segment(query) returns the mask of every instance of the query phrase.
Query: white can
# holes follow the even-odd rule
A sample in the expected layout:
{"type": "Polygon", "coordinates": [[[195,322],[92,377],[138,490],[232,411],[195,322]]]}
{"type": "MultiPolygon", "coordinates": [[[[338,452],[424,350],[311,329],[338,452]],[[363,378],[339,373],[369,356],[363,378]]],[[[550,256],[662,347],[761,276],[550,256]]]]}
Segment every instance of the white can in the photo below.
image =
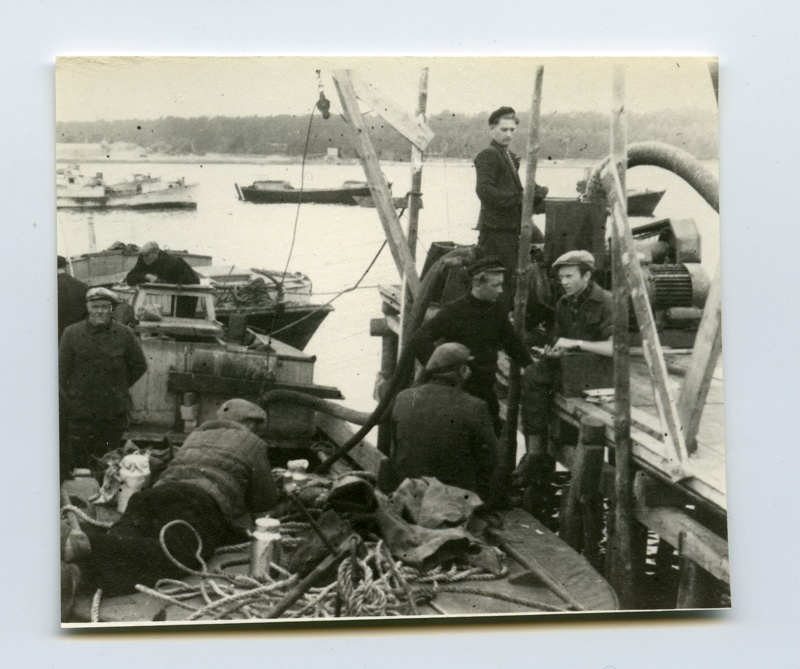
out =
{"type": "Polygon", "coordinates": [[[280,553],[280,534],[272,531],[261,530],[253,533],[251,541],[250,570],[250,575],[258,580],[265,581],[269,578],[272,563],[278,561],[280,553]]]}

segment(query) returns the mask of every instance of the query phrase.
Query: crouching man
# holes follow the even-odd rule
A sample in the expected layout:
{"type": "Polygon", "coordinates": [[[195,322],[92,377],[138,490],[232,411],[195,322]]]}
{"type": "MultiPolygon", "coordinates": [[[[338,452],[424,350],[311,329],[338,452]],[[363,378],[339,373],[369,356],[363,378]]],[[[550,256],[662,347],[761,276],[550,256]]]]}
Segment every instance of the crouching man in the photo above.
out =
{"type": "Polygon", "coordinates": [[[468,348],[460,343],[446,343],[437,347],[427,362],[422,379],[423,384],[398,393],[391,417],[392,444],[388,467],[391,480],[384,487],[386,492],[392,492],[405,478],[434,477],[443,483],[475,492],[490,506],[497,500],[501,483],[508,471],[505,465],[502,448],[496,436],[486,402],[467,393],[462,387],[471,374],[469,364],[473,359],[468,348]]]}
{"type": "Polygon", "coordinates": [[[153,487],[136,493],[130,498],[125,512],[106,534],[92,538],[91,561],[95,577],[106,594],[121,594],[134,591],[136,583],[151,586],[160,578],[181,577],[185,573],[166,556],[162,544],[177,561],[190,568],[197,569],[198,536],[202,544],[201,556],[207,560],[219,546],[246,541],[246,528],[252,525],[252,514],[269,511],[278,502],[278,494],[271,472],[266,445],[254,432],[266,419],[266,414],[260,407],[246,400],[233,399],[224,403],[217,412],[216,419],[203,424],[191,433],[153,487]],[[162,533],[163,528],[173,521],[184,521],[176,523],[162,533]]]}
{"type": "Polygon", "coordinates": [[[526,453],[514,473],[514,484],[522,486],[540,481],[547,474],[554,463],[547,452],[547,430],[553,396],[560,374],[560,358],[567,352],[581,351],[609,357],[613,357],[613,316],[611,295],[593,282],[594,256],[586,250],[566,252],[552,266],[565,293],[556,304],[553,343],[544,349],[544,358],[526,369],[522,381],[521,415],[526,442],[526,453]]]}

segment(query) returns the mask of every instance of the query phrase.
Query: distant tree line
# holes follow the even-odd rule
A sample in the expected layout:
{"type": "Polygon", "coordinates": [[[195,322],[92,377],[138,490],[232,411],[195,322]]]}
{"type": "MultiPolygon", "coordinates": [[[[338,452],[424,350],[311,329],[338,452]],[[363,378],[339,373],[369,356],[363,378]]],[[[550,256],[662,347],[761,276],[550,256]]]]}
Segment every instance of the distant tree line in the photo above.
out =
{"type": "MultiPolygon", "coordinates": [[[[305,151],[310,158],[325,155],[329,147],[339,148],[342,158],[356,157],[356,150],[343,119],[333,113],[328,121],[315,114],[308,134],[309,117],[291,115],[236,117],[200,117],[188,118],[166,117],[148,121],[135,120],[57,123],[58,141],[68,143],[124,142],[137,144],[151,153],[174,155],[218,153],[248,155],[282,154],[300,157],[305,151]]],[[[628,113],[628,137],[630,142],[649,140],[663,141],[677,146],[702,159],[717,158],[718,150],[716,115],[687,108],[681,111],[663,111],[644,114],[628,113]]],[[[607,154],[609,141],[609,116],[596,112],[548,113],[541,117],[540,140],[540,159],[599,159],[607,154]]],[[[489,142],[486,114],[468,115],[445,111],[427,118],[436,135],[426,151],[429,156],[471,159],[489,142]]],[[[379,157],[391,160],[408,160],[410,152],[408,143],[377,115],[364,116],[379,157]]],[[[525,151],[528,115],[521,114],[521,122],[512,149],[521,154],[525,151]]]]}

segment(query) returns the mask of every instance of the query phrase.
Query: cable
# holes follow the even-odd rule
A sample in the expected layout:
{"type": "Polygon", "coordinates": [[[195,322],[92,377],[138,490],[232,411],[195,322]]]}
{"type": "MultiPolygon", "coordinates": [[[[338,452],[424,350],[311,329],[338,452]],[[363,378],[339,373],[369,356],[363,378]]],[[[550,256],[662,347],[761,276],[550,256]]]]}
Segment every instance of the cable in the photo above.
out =
{"type": "MultiPolygon", "coordinates": [[[[312,108],[309,118],[305,143],[301,165],[300,196],[297,206],[293,229],[292,238],[289,251],[284,269],[280,281],[278,294],[282,294],[286,273],[291,260],[296,239],[300,211],[302,203],[302,194],[304,187],[304,182],[305,168],[312,124],[316,107],[316,103],[312,108]]],[[[278,314],[279,310],[276,309],[273,318],[271,329],[274,327],[278,314]]]]}
{"type": "Polygon", "coordinates": [[[271,332],[269,336],[271,337],[292,327],[312,316],[328,306],[333,302],[344,294],[356,290],[374,265],[387,243],[385,239],[381,246],[366,269],[356,283],[352,286],[341,291],[325,303],[301,318],[293,322],[274,332],[271,332]]]}

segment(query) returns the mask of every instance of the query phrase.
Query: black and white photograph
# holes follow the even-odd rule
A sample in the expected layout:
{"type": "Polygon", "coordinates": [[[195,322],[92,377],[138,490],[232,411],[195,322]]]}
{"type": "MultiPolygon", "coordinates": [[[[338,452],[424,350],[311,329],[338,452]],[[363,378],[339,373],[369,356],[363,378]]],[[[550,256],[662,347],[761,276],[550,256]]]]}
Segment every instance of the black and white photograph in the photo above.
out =
{"type": "Polygon", "coordinates": [[[169,57],[72,55],[57,59],[55,77],[61,624],[65,628],[168,626],[402,620],[572,618],[577,614],[728,609],[733,601],[728,543],[721,320],[718,113],[718,59],[711,57],[169,57]]]}

